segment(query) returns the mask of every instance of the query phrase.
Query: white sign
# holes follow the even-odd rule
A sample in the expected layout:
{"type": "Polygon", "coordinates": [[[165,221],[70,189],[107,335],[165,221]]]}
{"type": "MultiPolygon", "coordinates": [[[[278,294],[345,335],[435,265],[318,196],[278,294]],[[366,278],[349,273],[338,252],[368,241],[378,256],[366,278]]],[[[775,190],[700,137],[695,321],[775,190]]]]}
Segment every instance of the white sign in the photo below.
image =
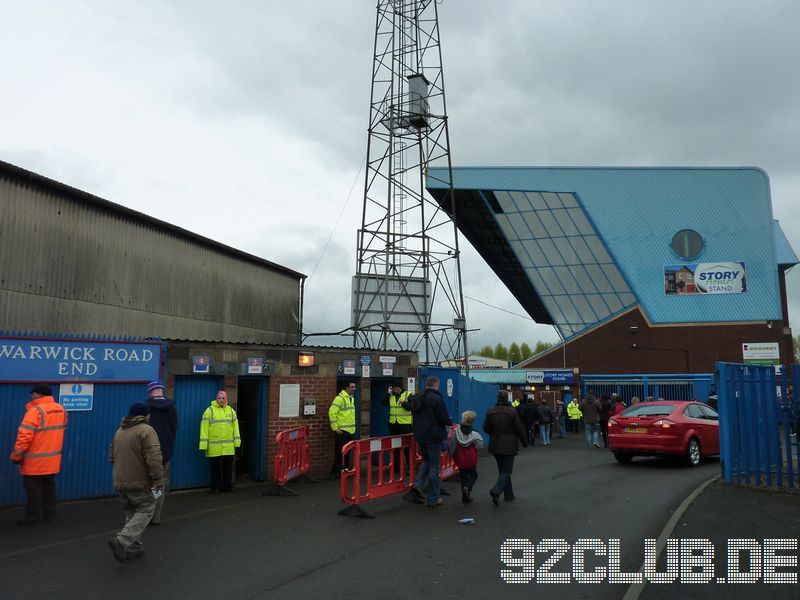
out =
{"type": "Polygon", "coordinates": [[[395,363],[397,359],[395,356],[380,356],[379,358],[379,362],[384,363],[395,363]]]}
{"type": "Polygon", "coordinates": [[[391,363],[382,362],[382,372],[383,376],[392,376],[393,374],[393,364],[391,363]]]}
{"type": "Polygon", "coordinates": [[[539,384],[544,383],[544,371],[526,371],[526,383],[530,384],[539,383],[539,384]]]}
{"type": "Polygon", "coordinates": [[[778,342],[765,342],[761,343],[742,343],[743,361],[780,360],[780,350],[778,342]]]}
{"type": "Polygon", "coordinates": [[[279,418],[299,417],[300,397],[300,384],[281,384],[279,392],[279,418]]]}
{"type": "Polygon", "coordinates": [[[446,384],[447,388],[447,393],[448,397],[452,397],[453,395],[454,387],[454,383],[452,379],[448,379],[446,384]]]}
{"type": "Polygon", "coordinates": [[[59,385],[59,403],[63,406],[66,411],[91,411],[93,407],[93,384],[79,383],[64,383],[59,385]]]}
{"type": "Polygon", "coordinates": [[[416,392],[416,378],[412,377],[408,377],[407,380],[407,386],[406,388],[408,392],[412,394],[416,392]]]}
{"type": "Polygon", "coordinates": [[[368,365],[362,365],[362,378],[369,378],[370,376],[370,365],[366,364],[368,365]]]}
{"type": "Polygon", "coordinates": [[[741,293],[746,291],[745,276],[745,271],[743,263],[733,262],[725,262],[723,263],[703,263],[697,264],[694,274],[694,282],[697,289],[700,293],[718,294],[723,293],[741,293]]]}

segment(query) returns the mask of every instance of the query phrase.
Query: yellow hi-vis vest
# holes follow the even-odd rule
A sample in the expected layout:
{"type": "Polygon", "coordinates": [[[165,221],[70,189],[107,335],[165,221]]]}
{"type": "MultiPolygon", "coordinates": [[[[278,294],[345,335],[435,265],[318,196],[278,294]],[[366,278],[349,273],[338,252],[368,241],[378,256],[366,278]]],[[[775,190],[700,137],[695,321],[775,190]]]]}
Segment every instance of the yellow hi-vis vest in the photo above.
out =
{"type": "Polygon", "coordinates": [[[578,406],[577,402],[570,402],[567,407],[567,412],[570,420],[576,420],[582,418],[582,413],[578,406]]]}
{"type": "Polygon", "coordinates": [[[199,449],[204,450],[207,457],[215,457],[235,454],[235,448],[241,447],[241,441],[237,415],[234,409],[228,405],[221,407],[213,400],[211,406],[204,411],[201,421],[199,449]]]}
{"type": "Polygon", "coordinates": [[[389,396],[390,408],[389,423],[392,424],[394,423],[404,425],[408,425],[412,424],[412,413],[401,406],[401,403],[406,401],[407,397],[411,394],[406,390],[398,396],[393,394],[389,396]]]}
{"type": "Polygon", "coordinates": [[[515,408],[519,407],[520,403],[520,401],[518,400],[513,400],[511,404],[511,406],[515,408]]]}
{"type": "Polygon", "coordinates": [[[349,433],[354,434],[356,421],[355,416],[355,407],[354,398],[350,396],[346,390],[342,390],[334,399],[329,409],[328,415],[332,431],[340,429],[349,433]]]}

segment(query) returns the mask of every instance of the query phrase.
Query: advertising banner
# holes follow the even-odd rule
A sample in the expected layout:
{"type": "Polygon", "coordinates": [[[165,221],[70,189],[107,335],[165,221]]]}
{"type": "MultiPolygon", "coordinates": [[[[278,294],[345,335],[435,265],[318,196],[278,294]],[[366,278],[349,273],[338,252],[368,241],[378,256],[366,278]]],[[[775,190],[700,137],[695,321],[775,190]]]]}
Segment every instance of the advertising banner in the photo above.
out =
{"type": "Polygon", "coordinates": [[[780,361],[780,350],[778,342],[764,342],[760,343],[742,343],[743,357],[743,362],[750,364],[773,365],[777,365],[780,361]]]}
{"type": "Polygon", "coordinates": [[[714,294],[720,294],[743,293],[747,291],[746,272],[745,262],[718,262],[716,263],[703,263],[668,265],[664,267],[664,275],[665,295],[714,294]]]}

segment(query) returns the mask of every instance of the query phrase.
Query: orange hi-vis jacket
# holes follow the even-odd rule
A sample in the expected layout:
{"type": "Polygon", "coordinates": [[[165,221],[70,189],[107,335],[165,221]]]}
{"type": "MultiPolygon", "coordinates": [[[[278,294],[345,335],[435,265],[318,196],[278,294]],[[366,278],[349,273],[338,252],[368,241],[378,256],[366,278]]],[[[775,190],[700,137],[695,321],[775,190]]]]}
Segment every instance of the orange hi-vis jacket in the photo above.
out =
{"type": "Polygon", "coordinates": [[[10,459],[21,464],[20,473],[24,475],[44,475],[55,474],[60,471],[64,432],[67,424],[67,414],[63,407],[55,401],[52,396],[45,396],[29,402],[26,406],[27,411],[19,427],[15,445],[10,459]]]}

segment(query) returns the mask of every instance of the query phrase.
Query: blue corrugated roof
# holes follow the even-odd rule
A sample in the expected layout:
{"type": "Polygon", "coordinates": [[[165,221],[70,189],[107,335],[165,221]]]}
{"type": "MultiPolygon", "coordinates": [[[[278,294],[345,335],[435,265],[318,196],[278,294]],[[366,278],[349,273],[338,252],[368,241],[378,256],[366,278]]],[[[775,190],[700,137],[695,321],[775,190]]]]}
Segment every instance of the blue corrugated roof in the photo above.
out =
{"type": "Polygon", "coordinates": [[[777,264],[784,266],[792,266],[798,264],[800,261],[793,250],[778,221],[774,220],[774,238],[777,264]]]}
{"type": "MultiPolygon", "coordinates": [[[[649,319],[655,323],[773,320],[781,319],[780,297],[777,273],[778,255],[784,260],[798,261],[784,237],[777,239],[773,222],[768,176],[763,170],[754,167],[734,168],[581,168],[475,167],[453,169],[453,186],[457,190],[568,192],[575,194],[605,242],[612,257],[633,289],[649,319]],[[665,295],[664,267],[673,263],[745,262],[748,289],[745,293],[665,295]],[[671,251],[670,242],[676,231],[689,228],[698,231],[705,241],[704,250],[690,261],[682,260],[671,251]]],[[[444,169],[431,168],[427,185],[432,189],[442,189],[441,180],[448,180],[444,169]]]]}

